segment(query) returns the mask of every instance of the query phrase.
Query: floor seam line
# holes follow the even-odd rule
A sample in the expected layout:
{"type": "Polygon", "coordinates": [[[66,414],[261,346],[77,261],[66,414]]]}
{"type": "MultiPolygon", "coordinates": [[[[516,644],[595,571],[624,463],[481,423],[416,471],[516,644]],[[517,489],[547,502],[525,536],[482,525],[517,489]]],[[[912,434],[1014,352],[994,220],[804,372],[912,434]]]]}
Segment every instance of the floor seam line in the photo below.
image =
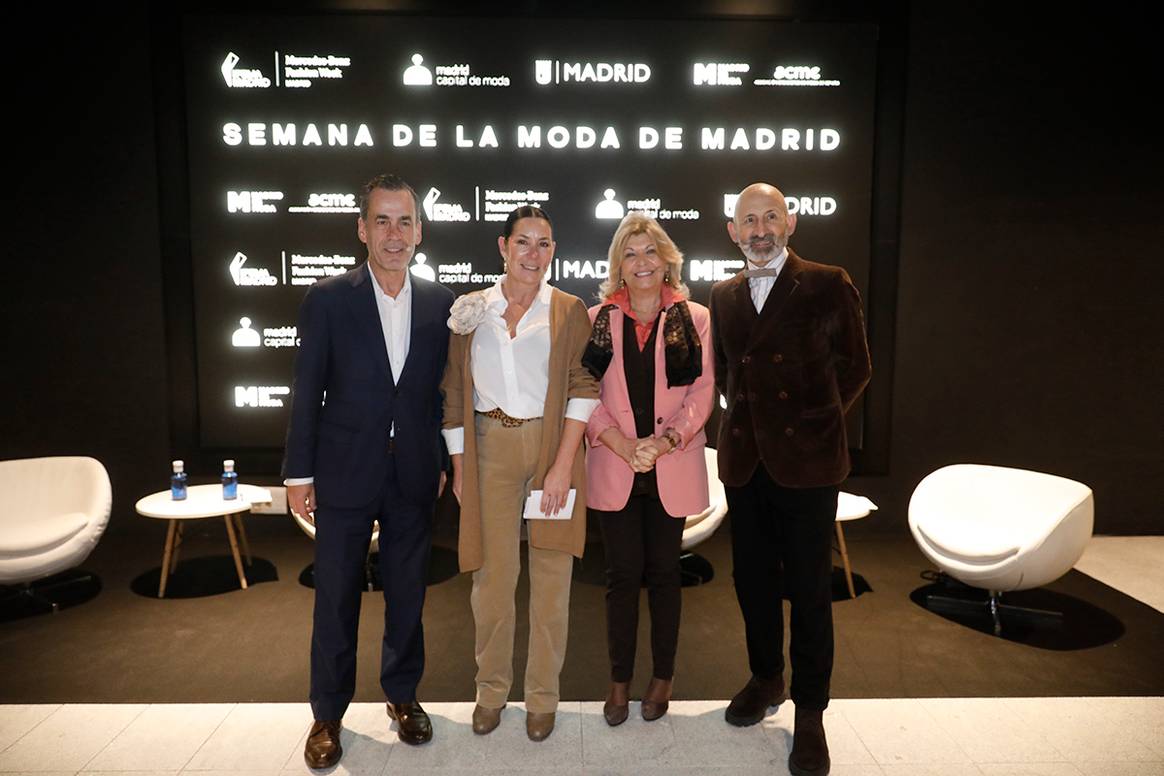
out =
{"type": "Polygon", "coordinates": [[[81,773],[85,771],[87,765],[92,762],[114,742],[130,726],[146,712],[152,704],[145,704],[143,708],[118,731],[111,737],[107,743],[96,752],[77,769],[76,773],[81,773]]]}
{"type": "MultiPolygon", "coordinates": [[[[7,747],[0,751],[0,756],[8,751],[50,718],[64,708],[66,704],[56,704],[57,707],[51,712],[17,738],[7,747]]],[[[39,705],[37,704],[24,704],[27,705],[39,705]]]]}
{"type": "Polygon", "coordinates": [[[193,751],[193,752],[183,765],[177,770],[180,775],[185,772],[189,765],[205,745],[215,734],[238,706],[238,703],[233,703],[214,728],[193,751]]]}

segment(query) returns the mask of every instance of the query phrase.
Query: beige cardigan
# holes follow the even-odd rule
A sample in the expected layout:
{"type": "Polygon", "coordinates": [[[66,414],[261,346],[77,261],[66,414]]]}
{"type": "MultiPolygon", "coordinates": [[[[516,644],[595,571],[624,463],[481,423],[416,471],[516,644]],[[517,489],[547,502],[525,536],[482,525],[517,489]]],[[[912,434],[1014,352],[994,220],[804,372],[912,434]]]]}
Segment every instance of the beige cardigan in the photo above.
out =
{"type": "MultiPolygon", "coordinates": [[[[581,358],[592,330],[585,304],[578,298],[554,288],[550,305],[551,346],[549,356],[549,381],[545,402],[543,431],[536,472],[531,488],[540,490],[546,472],[556,457],[561,437],[567,400],[571,398],[599,399],[599,384],[581,364],[581,358]]],[[[444,396],[444,429],[465,427],[462,492],[458,549],[460,571],[467,572],[480,568],[483,560],[476,440],[474,432],[474,392],[470,357],[473,332],[466,335],[451,334],[447,365],[441,386],[444,396]]],[[[585,444],[580,444],[573,461],[570,486],[578,491],[570,520],[529,521],[529,542],[535,547],[568,552],[577,557],[582,557],[586,533],[586,501],[585,444]]]]}

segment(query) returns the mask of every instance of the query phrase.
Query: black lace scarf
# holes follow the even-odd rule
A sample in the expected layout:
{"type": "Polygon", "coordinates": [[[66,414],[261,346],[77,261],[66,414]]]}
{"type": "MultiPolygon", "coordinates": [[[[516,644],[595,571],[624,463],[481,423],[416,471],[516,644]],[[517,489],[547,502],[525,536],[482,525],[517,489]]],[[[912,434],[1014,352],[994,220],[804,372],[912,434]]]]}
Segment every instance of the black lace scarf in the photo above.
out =
{"type": "MultiPolygon", "coordinates": [[[[702,373],[702,345],[693,323],[687,303],[679,301],[666,310],[663,325],[666,374],[668,387],[691,385],[702,373]]],[[[601,308],[594,322],[591,335],[582,358],[582,364],[597,380],[601,380],[610,364],[613,354],[610,320],[610,310],[618,308],[617,304],[609,303],[601,308]]]]}

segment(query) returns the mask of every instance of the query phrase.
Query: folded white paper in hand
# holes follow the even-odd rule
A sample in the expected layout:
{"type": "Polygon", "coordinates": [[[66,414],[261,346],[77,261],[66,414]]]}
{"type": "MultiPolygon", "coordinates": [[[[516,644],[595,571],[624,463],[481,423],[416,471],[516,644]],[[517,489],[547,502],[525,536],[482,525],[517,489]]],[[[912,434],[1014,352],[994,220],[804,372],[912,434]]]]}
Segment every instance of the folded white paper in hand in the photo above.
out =
{"type": "Polygon", "coordinates": [[[543,490],[533,490],[526,500],[523,515],[525,519],[566,520],[571,519],[577,493],[576,489],[569,489],[565,506],[555,515],[544,514],[541,510],[541,503],[543,495],[543,490]]]}

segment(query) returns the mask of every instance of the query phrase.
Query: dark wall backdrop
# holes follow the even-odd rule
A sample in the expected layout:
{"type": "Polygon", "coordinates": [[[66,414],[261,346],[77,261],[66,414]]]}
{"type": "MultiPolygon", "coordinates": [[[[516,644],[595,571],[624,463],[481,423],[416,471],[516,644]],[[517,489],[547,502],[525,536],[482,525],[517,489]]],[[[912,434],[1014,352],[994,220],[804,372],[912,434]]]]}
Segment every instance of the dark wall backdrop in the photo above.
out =
{"type": "MultiPolygon", "coordinates": [[[[1160,435],[1164,425],[1164,364],[1160,211],[1164,154],[1146,112],[1159,93],[1149,61],[1149,40],[1132,3],[1108,3],[1084,20],[1065,17],[1064,5],[1016,9],[1013,3],[915,3],[910,12],[896,347],[895,372],[889,476],[856,478],[847,487],[868,494],[883,507],[868,526],[901,531],[910,492],[926,472],[950,462],[977,461],[1045,470],[1087,482],[1096,491],[1098,533],[1162,532],[1159,485],[1164,479],[1160,435]]],[[[165,485],[170,456],[164,298],[160,252],[157,170],[149,18],[144,2],[96,13],[36,14],[5,46],[23,65],[9,80],[10,165],[14,168],[3,262],[4,399],[0,404],[0,458],[87,453],[105,462],[114,484],[113,532],[133,529],[135,498],[165,485]]]]}

